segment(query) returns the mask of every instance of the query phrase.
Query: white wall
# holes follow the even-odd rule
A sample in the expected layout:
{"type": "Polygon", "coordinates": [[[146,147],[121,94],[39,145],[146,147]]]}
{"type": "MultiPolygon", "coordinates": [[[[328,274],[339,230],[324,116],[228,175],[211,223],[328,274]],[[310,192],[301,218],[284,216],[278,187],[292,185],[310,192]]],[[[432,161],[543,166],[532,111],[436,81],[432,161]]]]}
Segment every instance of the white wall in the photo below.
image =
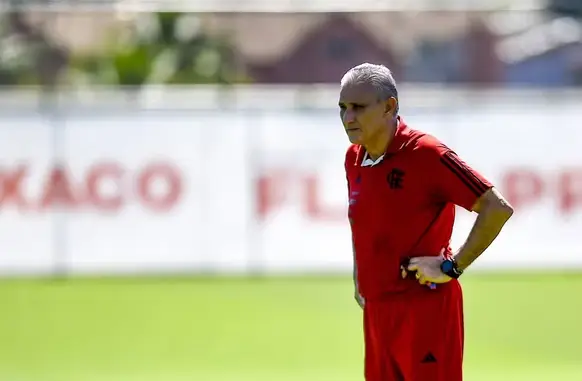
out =
{"type": "MultiPolygon", "coordinates": [[[[24,92],[0,95],[0,274],[46,273],[63,270],[79,273],[120,273],[194,271],[242,272],[255,269],[273,272],[308,271],[349,271],[352,259],[348,225],[345,216],[346,193],[343,158],[347,144],[335,107],[335,87],[307,91],[288,88],[255,88],[233,92],[184,89],[150,93],[139,102],[116,93],[98,93],[92,99],[64,93],[60,109],[39,109],[24,92]]],[[[488,252],[475,264],[475,268],[582,267],[582,121],[581,94],[570,92],[556,93],[447,91],[440,89],[403,89],[403,116],[412,126],[433,133],[455,148],[467,161],[490,178],[512,200],[518,211],[488,252]]],[[[452,244],[459,245],[475,217],[461,210],[452,244]]]]}

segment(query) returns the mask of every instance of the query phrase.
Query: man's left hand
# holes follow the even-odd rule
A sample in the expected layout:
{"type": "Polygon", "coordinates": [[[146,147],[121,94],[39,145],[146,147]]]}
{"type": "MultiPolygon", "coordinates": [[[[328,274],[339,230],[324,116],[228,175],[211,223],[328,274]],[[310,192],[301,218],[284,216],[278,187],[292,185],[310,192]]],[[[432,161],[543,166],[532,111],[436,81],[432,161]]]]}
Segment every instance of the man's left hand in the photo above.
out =
{"type": "Polygon", "coordinates": [[[441,264],[445,259],[443,255],[437,256],[415,257],[410,259],[410,262],[407,270],[416,272],[416,278],[420,284],[425,284],[434,283],[436,284],[449,282],[452,278],[445,274],[441,270],[441,264]]]}

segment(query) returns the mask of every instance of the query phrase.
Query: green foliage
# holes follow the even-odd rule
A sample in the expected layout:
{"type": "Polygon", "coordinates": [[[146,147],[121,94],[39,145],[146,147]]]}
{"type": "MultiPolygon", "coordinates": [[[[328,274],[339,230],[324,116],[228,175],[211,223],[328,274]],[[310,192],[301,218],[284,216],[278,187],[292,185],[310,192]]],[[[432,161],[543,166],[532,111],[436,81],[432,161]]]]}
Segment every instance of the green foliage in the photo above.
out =
{"type": "Polygon", "coordinates": [[[250,81],[237,65],[233,49],[227,38],[205,34],[200,27],[202,22],[196,14],[187,13],[165,12],[163,13],[140,13],[137,18],[119,30],[115,30],[112,35],[103,35],[106,42],[106,49],[93,52],[64,52],[61,47],[51,46],[51,42],[31,26],[26,26],[30,32],[29,36],[21,33],[23,19],[0,14],[0,85],[38,85],[50,83],[56,80],[70,84],[87,84],[120,85],[137,87],[149,84],[225,84],[250,81]]]}
{"type": "Polygon", "coordinates": [[[163,12],[165,13],[142,14],[129,31],[124,31],[119,35],[111,36],[111,42],[105,52],[99,55],[75,57],[71,66],[92,83],[101,83],[134,86],[149,84],[203,84],[220,83],[225,84],[244,81],[244,77],[239,75],[232,48],[226,38],[209,36],[201,32],[198,24],[200,21],[195,14],[163,12]]]}

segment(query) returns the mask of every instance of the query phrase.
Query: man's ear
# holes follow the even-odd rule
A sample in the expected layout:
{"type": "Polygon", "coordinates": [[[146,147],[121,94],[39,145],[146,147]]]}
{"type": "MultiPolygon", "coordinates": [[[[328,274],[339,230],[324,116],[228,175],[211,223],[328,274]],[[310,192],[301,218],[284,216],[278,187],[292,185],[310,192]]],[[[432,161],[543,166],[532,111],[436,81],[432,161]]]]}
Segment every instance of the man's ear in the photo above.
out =
{"type": "Polygon", "coordinates": [[[397,99],[393,97],[390,97],[385,103],[385,109],[384,111],[386,116],[394,116],[398,103],[397,99]]]}

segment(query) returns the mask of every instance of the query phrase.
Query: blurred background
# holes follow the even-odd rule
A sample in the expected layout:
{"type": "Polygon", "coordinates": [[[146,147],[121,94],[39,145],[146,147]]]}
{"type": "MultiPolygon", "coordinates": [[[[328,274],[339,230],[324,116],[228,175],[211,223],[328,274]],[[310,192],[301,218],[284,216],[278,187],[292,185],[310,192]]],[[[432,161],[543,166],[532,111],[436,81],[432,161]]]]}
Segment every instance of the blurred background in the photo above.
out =
{"type": "MultiPolygon", "coordinates": [[[[381,63],[392,69],[399,86],[402,117],[412,126],[437,135],[495,183],[516,207],[516,213],[494,244],[463,277],[466,314],[465,372],[467,381],[581,380],[582,248],[582,0],[363,1],[266,1],[142,2],[2,0],[0,12],[0,381],[339,381],[364,380],[361,312],[353,299],[351,242],[346,217],[346,191],[343,157],[348,144],[336,108],[341,75],[361,62],[381,63]]],[[[457,248],[468,233],[475,216],[460,210],[452,243],[457,248]]]]}

